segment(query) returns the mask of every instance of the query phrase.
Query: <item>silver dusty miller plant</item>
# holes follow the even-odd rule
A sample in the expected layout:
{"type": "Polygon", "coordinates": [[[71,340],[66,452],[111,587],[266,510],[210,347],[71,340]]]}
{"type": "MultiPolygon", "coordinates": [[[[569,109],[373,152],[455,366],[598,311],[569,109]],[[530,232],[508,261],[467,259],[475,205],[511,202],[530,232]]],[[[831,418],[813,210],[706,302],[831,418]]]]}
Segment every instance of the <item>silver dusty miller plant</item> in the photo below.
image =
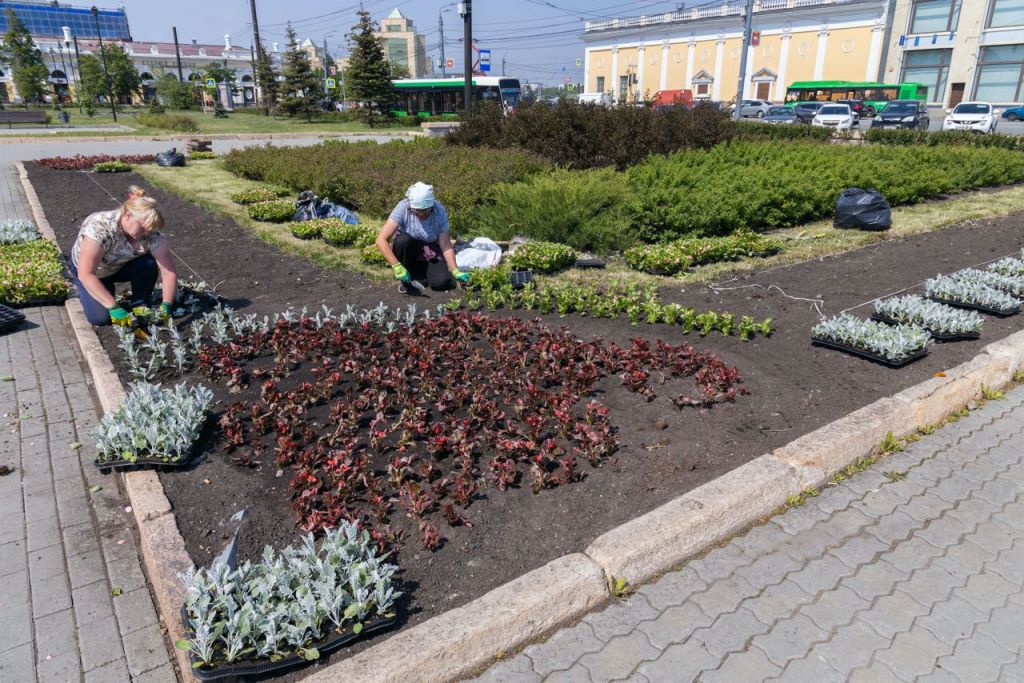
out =
{"type": "Polygon", "coordinates": [[[1008,313],[1018,310],[1021,302],[1016,298],[984,283],[967,279],[941,275],[926,281],[925,286],[925,292],[927,297],[964,304],[980,306],[1008,313]]]}
{"type": "Polygon", "coordinates": [[[872,321],[862,320],[846,314],[841,315],[819,323],[812,330],[812,338],[825,341],[836,342],[855,348],[871,352],[893,362],[898,362],[927,347],[932,338],[924,328],[910,325],[901,325],[891,326],[872,321]]]}
{"type": "Polygon", "coordinates": [[[41,238],[41,234],[32,222],[24,220],[5,220],[0,222],[0,245],[6,245],[34,241],[41,238]]]}
{"type": "Polygon", "coordinates": [[[914,295],[908,295],[874,302],[876,313],[902,324],[916,325],[927,329],[934,334],[951,335],[977,334],[981,332],[984,320],[979,313],[956,308],[914,295]]]}
{"type": "Polygon", "coordinates": [[[1019,298],[1024,292],[1024,277],[1017,275],[1007,275],[989,270],[966,269],[952,274],[951,277],[964,282],[983,284],[1019,298]]]}
{"type": "Polygon", "coordinates": [[[310,660],[320,657],[314,645],[334,634],[348,631],[359,634],[368,620],[391,617],[394,602],[401,595],[391,583],[398,566],[384,562],[368,533],[356,524],[342,521],[339,527],[327,531],[318,548],[312,535],[307,535],[298,546],[289,546],[279,553],[266,546],[260,563],[244,562],[236,570],[219,560],[208,569],[192,569],[178,576],[186,587],[185,607],[189,637],[176,643],[178,647],[189,650],[198,662],[207,667],[234,663],[242,659],[278,659],[293,652],[310,660]]]}
{"type": "Polygon", "coordinates": [[[155,458],[168,462],[178,461],[187,455],[198,437],[205,419],[205,414],[213,399],[212,391],[202,385],[191,387],[181,384],[169,389],[142,382],[132,384],[126,397],[116,412],[104,416],[100,423],[91,433],[97,448],[97,463],[120,461],[136,462],[140,457],[155,458]]]}

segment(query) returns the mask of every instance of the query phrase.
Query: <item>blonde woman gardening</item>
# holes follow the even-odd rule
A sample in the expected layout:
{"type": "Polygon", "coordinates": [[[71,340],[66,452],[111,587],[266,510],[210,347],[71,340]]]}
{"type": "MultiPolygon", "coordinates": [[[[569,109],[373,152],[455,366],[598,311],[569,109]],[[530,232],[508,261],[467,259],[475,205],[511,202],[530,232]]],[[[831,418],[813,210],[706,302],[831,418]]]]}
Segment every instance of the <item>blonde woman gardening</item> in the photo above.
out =
{"type": "Polygon", "coordinates": [[[143,307],[147,311],[158,274],[161,278],[163,299],[156,316],[158,320],[167,320],[176,294],[177,280],[175,265],[166,238],[158,231],[164,226],[164,220],[153,199],[140,188],[131,186],[128,198],[119,209],[91,213],[83,222],[71,253],[71,274],[89,323],[98,326],[109,324],[131,326],[134,322],[133,314],[118,305],[115,296],[115,283],[131,282],[131,309],[140,315],[143,307]]]}
{"type": "Polygon", "coordinates": [[[438,292],[456,287],[456,281],[464,283],[469,281],[469,273],[458,270],[453,246],[450,238],[447,212],[442,204],[434,199],[433,187],[418,181],[407,190],[406,197],[398,203],[376,237],[376,246],[392,268],[401,290],[405,293],[415,293],[422,290],[425,283],[438,292]]]}

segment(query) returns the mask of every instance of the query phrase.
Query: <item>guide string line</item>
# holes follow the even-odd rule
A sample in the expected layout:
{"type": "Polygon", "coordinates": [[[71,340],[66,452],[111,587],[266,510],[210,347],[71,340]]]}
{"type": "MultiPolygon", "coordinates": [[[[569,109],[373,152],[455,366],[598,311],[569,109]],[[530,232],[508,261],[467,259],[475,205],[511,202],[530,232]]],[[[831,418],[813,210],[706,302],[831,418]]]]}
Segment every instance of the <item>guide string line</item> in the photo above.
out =
{"type": "MultiPolygon", "coordinates": [[[[721,286],[733,282],[738,281],[738,276],[718,283],[707,284],[708,289],[717,294],[726,291],[733,291],[745,289],[762,289],[766,291],[776,290],[786,298],[796,301],[802,301],[812,303],[820,319],[826,319],[821,307],[825,303],[824,299],[799,297],[787,294],[782,288],[774,284],[769,285],[753,284],[731,287],[721,286]]],[[[911,290],[916,289],[924,285],[926,281],[921,281],[905,288],[882,295],[852,306],[839,312],[839,315],[873,303],[879,300],[898,295],[911,290]]],[[[1021,254],[1017,251],[972,265],[953,272],[977,268],[996,262],[1005,258],[1021,254]]]]}
{"type": "MultiPolygon", "coordinates": [[[[169,251],[201,282],[212,291],[215,291],[216,287],[210,288],[208,281],[204,278],[193,268],[178,254],[168,245],[169,251]]],[[[78,171],[87,177],[110,197],[110,199],[116,203],[121,203],[122,200],[120,200],[94,178],[92,173],[85,171],[78,171]]]]}

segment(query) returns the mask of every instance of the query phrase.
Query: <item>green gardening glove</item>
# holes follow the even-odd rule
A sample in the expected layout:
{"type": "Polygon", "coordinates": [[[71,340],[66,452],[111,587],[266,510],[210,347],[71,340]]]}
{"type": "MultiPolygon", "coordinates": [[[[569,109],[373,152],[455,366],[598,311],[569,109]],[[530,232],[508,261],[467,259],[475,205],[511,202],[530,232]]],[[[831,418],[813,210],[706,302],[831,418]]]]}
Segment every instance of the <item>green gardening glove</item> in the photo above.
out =
{"type": "Polygon", "coordinates": [[[412,280],[407,268],[400,263],[396,263],[392,268],[395,278],[402,283],[408,283],[412,280]]]}
{"type": "Polygon", "coordinates": [[[155,314],[156,322],[162,323],[166,322],[171,316],[171,304],[165,301],[161,303],[155,314]]]}
{"type": "Polygon", "coordinates": [[[108,309],[112,325],[127,327],[133,326],[133,316],[127,311],[121,307],[116,305],[108,309]]]}
{"type": "Polygon", "coordinates": [[[450,273],[459,282],[464,284],[469,282],[470,278],[470,273],[462,271],[457,268],[450,273]]]}

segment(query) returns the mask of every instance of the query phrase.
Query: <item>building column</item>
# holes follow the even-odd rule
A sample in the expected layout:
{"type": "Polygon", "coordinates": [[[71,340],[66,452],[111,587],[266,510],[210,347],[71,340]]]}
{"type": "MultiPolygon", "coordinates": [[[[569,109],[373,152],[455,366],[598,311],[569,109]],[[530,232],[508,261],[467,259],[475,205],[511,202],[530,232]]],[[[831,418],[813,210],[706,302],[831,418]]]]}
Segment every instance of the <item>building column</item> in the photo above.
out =
{"type": "Polygon", "coordinates": [[[692,89],[693,86],[692,81],[695,57],[696,47],[697,44],[695,40],[691,39],[688,43],[687,48],[687,54],[685,80],[685,89],[692,89]]]}
{"type": "Polygon", "coordinates": [[[742,99],[750,99],[754,96],[751,93],[752,84],[751,79],[754,72],[754,65],[756,57],[756,52],[757,48],[751,47],[748,53],[748,58],[746,64],[746,72],[745,70],[742,92],[742,99]]]}
{"type": "Polygon", "coordinates": [[[594,92],[589,89],[590,83],[590,67],[591,51],[589,48],[585,50],[584,63],[584,92],[594,92]]]}
{"type": "Polygon", "coordinates": [[[866,72],[864,80],[869,82],[874,81],[878,73],[883,39],[885,30],[885,26],[875,26],[872,30],[872,34],[866,72]]]}
{"type": "Polygon", "coordinates": [[[786,73],[788,65],[788,60],[792,36],[788,33],[785,33],[780,36],[780,53],[777,79],[775,84],[776,88],[774,95],[774,99],[784,103],[787,90],[786,73]],[[778,92],[781,87],[782,93],[778,92]]]}
{"type": "Polygon", "coordinates": [[[645,45],[640,45],[637,50],[636,91],[634,95],[634,101],[639,102],[642,97],[642,92],[645,68],[645,45]]]}
{"type": "Polygon", "coordinates": [[[826,53],[828,41],[829,31],[826,29],[819,32],[818,47],[816,57],[813,80],[822,80],[826,58],[826,53]]]}
{"type": "Polygon", "coordinates": [[[611,74],[611,89],[613,96],[613,100],[615,103],[619,103],[619,86],[618,63],[618,54],[619,50],[617,46],[613,46],[612,49],[611,74]]]}
{"type": "Polygon", "coordinates": [[[721,85],[722,76],[721,75],[724,52],[724,46],[726,41],[721,38],[717,41],[716,48],[715,67],[713,77],[714,77],[712,93],[712,99],[716,101],[720,101],[721,85]]]}
{"type": "Polygon", "coordinates": [[[668,67],[670,55],[670,46],[668,40],[662,43],[661,65],[659,83],[659,90],[667,90],[668,67]]]}

